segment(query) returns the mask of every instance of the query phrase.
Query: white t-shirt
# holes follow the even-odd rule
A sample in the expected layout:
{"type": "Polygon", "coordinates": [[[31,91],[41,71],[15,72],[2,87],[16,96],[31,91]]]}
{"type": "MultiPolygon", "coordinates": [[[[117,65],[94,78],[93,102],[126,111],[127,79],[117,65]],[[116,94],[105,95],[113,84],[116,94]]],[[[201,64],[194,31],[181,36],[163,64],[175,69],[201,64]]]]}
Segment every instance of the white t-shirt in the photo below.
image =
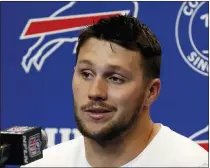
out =
{"type": "MultiPolygon", "coordinates": [[[[173,131],[165,126],[161,125],[161,129],[158,133],[146,148],[134,159],[121,167],[195,167],[208,166],[208,152],[191,140],[173,131]]],[[[27,167],[92,167],[88,163],[85,156],[84,140],[83,135],[77,138],[54,146],[47,149],[43,151],[43,158],[25,166],[27,167]]]]}

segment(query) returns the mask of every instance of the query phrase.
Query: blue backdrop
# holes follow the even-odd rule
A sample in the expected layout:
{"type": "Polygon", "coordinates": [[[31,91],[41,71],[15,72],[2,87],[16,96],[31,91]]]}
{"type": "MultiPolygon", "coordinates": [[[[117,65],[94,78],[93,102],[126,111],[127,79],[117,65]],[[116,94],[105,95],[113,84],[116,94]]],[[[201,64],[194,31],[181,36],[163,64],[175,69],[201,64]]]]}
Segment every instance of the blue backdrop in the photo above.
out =
{"type": "Polygon", "coordinates": [[[169,126],[174,130],[197,141],[203,145],[208,144],[208,61],[209,57],[208,42],[208,17],[209,11],[208,6],[208,2],[2,2],[1,29],[1,105],[2,120],[1,125],[3,129],[15,125],[42,126],[48,134],[49,138],[49,146],[71,139],[79,134],[73,116],[73,104],[71,83],[75,61],[75,49],[79,32],[86,26],[101,17],[118,14],[129,14],[139,18],[143,22],[149,26],[159,39],[163,49],[161,77],[162,83],[161,93],[159,98],[152,106],[151,111],[152,119],[156,122],[162,123],[169,126]]]}

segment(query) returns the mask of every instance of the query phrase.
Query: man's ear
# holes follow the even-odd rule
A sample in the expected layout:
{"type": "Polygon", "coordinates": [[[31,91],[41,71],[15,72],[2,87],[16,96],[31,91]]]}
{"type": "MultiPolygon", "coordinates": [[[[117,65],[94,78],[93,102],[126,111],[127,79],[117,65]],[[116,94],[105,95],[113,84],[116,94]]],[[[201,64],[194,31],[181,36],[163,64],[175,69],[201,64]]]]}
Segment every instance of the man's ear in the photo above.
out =
{"type": "Polygon", "coordinates": [[[147,88],[147,91],[145,101],[145,106],[149,106],[156,100],[159,95],[161,86],[161,82],[159,78],[155,78],[157,79],[153,79],[150,83],[147,88]]]}

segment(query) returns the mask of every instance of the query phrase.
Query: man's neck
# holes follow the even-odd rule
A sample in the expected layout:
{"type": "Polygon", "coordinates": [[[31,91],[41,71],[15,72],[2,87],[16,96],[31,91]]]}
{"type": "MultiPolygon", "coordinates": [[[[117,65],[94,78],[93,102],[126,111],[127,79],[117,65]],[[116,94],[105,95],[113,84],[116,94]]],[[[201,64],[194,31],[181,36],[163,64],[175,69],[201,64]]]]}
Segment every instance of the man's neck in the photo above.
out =
{"type": "Polygon", "coordinates": [[[85,137],[85,145],[86,157],[89,163],[92,167],[119,167],[129,162],[139,155],[146,147],[149,143],[152,140],[159,130],[158,126],[156,125],[150,120],[148,112],[144,112],[140,118],[140,120],[136,122],[135,126],[134,126],[124,135],[118,139],[116,139],[110,142],[110,140],[108,143],[100,144],[95,141],[85,137]]]}

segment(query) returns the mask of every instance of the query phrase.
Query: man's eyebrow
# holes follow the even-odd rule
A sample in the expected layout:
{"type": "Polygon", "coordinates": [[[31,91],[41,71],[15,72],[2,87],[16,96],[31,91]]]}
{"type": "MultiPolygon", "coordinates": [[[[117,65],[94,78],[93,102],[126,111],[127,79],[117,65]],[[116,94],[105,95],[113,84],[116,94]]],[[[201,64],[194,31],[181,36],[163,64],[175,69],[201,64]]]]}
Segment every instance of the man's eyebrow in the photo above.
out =
{"type": "Polygon", "coordinates": [[[127,71],[126,69],[117,65],[108,65],[107,67],[110,69],[118,71],[122,70],[126,70],[127,71]]]}
{"type": "Polygon", "coordinates": [[[132,72],[126,68],[116,65],[108,65],[107,67],[112,70],[114,71],[118,71],[126,73],[126,74],[131,76],[132,74],[132,72]]]}
{"type": "Polygon", "coordinates": [[[91,61],[87,60],[79,60],[79,62],[77,63],[82,64],[88,64],[92,66],[93,64],[91,61]]]}

